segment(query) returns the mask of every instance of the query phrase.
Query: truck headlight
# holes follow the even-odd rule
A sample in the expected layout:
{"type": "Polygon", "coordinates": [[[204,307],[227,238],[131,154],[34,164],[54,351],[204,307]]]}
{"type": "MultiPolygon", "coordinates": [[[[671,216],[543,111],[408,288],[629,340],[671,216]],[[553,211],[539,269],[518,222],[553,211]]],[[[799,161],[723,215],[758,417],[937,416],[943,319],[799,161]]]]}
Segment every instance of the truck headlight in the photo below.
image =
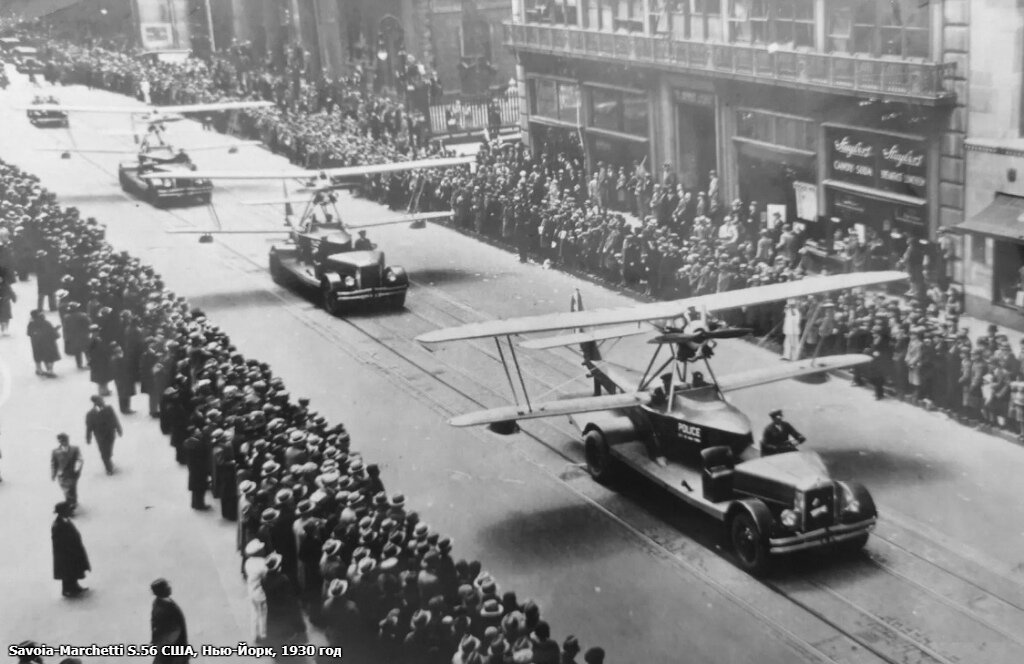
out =
{"type": "Polygon", "coordinates": [[[351,288],[355,286],[356,282],[354,276],[346,276],[343,282],[346,287],[351,288]]]}
{"type": "Polygon", "coordinates": [[[796,511],[789,509],[787,509],[782,511],[780,518],[783,525],[784,526],[791,529],[796,527],[798,523],[798,515],[796,511]]]}
{"type": "Polygon", "coordinates": [[[389,268],[385,274],[385,278],[388,283],[394,283],[397,281],[397,277],[393,271],[389,268]]]}
{"type": "Polygon", "coordinates": [[[843,494],[843,511],[850,513],[858,513],[861,508],[859,501],[855,497],[848,484],[840,483],[843,494]]]}

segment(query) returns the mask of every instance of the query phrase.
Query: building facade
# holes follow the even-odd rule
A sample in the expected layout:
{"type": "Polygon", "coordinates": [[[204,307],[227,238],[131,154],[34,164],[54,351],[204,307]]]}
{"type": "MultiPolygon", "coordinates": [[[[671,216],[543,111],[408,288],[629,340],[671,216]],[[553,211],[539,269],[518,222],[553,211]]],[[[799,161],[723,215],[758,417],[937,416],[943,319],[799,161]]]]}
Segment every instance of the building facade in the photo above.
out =
{"type": "Polygon", "coordinates": [[[939,226],[957,223],[963,218],[964,180],[963,154],[967,0],[585,0],[516,0],[515,17],[506,27],[506,42],[519,58],[524,135],[536,141],[555,133],[580,135],[589,163],[631,168],[638,162],[657,174],[667,163],[687,189],[704,191],[716,170],[722,196],[776,206],[789,220],[804,224],[810,237],[821,241],[827,256],[836,228],[933,239],[939,226]]]}
{"type": "Polygon", "coordinates": [[[436,72],[445,91],[481,95],[494,85],[506,84],[515,71],[514,57],[502,44],[502,23],[511,17],[511,0],[210,0],[218,23],[231,25],[233,39],[247,41],[276,58],[282,58],[287,44],[300,44],[306,52],[311,69],[331,77],[349,74],[358,66],[375,80],[378,88],[401,86],[400,68],[408,62],[436,72]]]}
{"type": "Polygon", "coordinates": [[[966,175],[965,220],[957,229],[961,240],[957,277],[964,285],[966,308],[969,314],[1019,329],[1024,329],[1024,184],[1024,43],[1024,6],[1013,0],[987,0],[970,3],[970,54],[968,120],[969,133],[965,143],[966,175]]]}

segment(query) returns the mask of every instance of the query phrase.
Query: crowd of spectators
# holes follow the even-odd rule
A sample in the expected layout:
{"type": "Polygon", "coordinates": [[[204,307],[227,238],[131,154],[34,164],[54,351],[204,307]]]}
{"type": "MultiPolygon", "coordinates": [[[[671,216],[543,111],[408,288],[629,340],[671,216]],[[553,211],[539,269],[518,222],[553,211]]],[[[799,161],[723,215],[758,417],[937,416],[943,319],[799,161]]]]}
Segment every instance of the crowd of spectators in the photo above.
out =
{"type": "MultiPolygon", "coordinates": [[[[554,133],[532,150],[496,140],[482,144],[477,168],[422,171],[369,178],[362,194],[396,209],[453,210],[453,226],[517,250],[522,261],[532,260],[585,275],[656,298],[679,298],[799,279],[812,269],[821,269],[806,248],[807,237],[800,224],[789,223],[756,201],[724,200],[715,172],[709,173],[702,191],[683,188],[670,163],[653,170],[643,162],[621,167],[600,163],[589,173],[576,135],[554,133]]],[[[220,127],[264,142],[306,166],[353,165],[446,154],[397,103],[371,93],[357,75],[333,81],[309,81],[298,68],[275,69],[252,57],[247,48],[233,47],[208,64],[194,60],[185,65],[146,64],[117,52],[64,45],[55,48],[54,66],[75,80],[134,95],[142,81],[148,81],[156,103],[208,101],[237,96],[275,100],[277,109],[240,112],[220,127]]],[[[838,295],[819,310],[818,301],[800,302],[802,335],[812,353],[860,352],[870,347],[872,331],[881,326],[887,348],[869,372],[900,395],[929,407],[943,408],[969,422],[1016,423],[997,379],[993,406],[985,408],[988,382],[964,375],[977,373],[960,356],[987,355],[977,340],[966,349],[958,325],[962,295],[950,282],[955,243],[945,234],[934,244],[900,233],[881,233],[869,228],[860,233],[850,228],[836,241],[838,264],[847,270],[904,269],[910,277],[910,291],[882,301],[862,295],[838,295]]],[[[763,306],[730,316],[759,334],[781,340],[783,316],[776,306],[763,306]]]]}
{"type": "MultiPolygon", "coordinates": [[[[44,306],[57,311],[65,331],[65,354],[89,362],[90,376],[102,394],[113,379],[123,413],[129,414],[136,390],[145,394],[148,413],[159,421],[180,463],[186,464],[193,509],[205,509],[208,492],[220,500],[221,515],[238,523],[238,544],[253,606],[253,638],[265,644],[306,644],[303,613],[351,658],[417,662],[573,662],[581,649],[573,636],[557,645],[536,604],[503,590],[478,561],[453,560],[453,543],[421,520],[398,491],[386,491],[379,470],[351,445],[348,431],[310,409],[309,399],[294,399],[268,365],[244,356],[206,315],[166,288],[158,274],[125,252],[115,252],[104,240],[104,228],[94,218],[82,219],[76,207],[61,208],[35,177],[0,161],[0,277],[7,293],[34,273],[39,291],[33,318],[45,317],[44,306]]],[[[603,662],[604,650],[591,647],[583,659],[590,664],[603,662]]]]}

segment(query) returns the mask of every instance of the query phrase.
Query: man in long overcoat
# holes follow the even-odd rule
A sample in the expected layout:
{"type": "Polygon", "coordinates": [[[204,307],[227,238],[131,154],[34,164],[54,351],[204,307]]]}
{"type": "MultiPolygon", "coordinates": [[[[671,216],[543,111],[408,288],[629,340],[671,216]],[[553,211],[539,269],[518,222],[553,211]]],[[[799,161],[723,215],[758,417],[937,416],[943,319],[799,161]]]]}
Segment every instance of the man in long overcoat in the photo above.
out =
{"type": "Polygon", "coordinates": [[[164,654],[159,650],[166,646],[174,646],[183,647],[188,645],[187,627],[184,615],[181,609],[171,597],[171,587],[165,579],[159,578],[151,583],[151,589],[155,597],[152,607],[151,616],[151,644],[157,648],[157,653],[153,660],[154,664],[186,664],[191,659],[188,654],[177,655],[172,653],[164,654]]]}
{"type": "Polygon", "coordinates": [[[75,357],[77,368],[85,368],[85,356],[89,349],[90,341],[89,329],[91,324],[88,314],[84,312],[78,302],[69,302],[64,306],[66,312],[63,318],[64,340],[64,354],[75,357]]]}
{"type": "Polygon", "coordinates": [[[205,495],[209,485],[212,459],[210,443],[204,435],[196,435],[188,438],[184,441],[185,458],[188,469],[188,488],[192,495],[191,504],[192,509],[199,510],[206,510],[210,508],[205,502],[205,495]]]}
{"type": "Polygon", "coordinates": [[[62,581],[62,594],[66,597],[76,597],[89,589],[79,585],[79,580],[85,577],[86,572],[91,570],[89,559],[79,532],[71,520],[71,510],[67,502],[56,503],[54,511],[57,516],[54,521],[51,530],[53,554],[53,569],[54,579],[62,581]]]}

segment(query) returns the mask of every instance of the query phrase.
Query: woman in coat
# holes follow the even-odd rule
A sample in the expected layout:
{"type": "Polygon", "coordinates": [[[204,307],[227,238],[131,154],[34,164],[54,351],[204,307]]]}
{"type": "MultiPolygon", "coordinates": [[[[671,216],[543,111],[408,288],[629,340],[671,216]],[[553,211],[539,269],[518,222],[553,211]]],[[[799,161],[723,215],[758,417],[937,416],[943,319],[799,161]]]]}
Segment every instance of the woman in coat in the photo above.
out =
{"type": "Polygon", "coordinates": [[[66,597],[74,597],[89,589],[80,586],[79,582],[91,568],[88,556],[79,532],[70,518],[71,510],[67,503],[62,502],[55,506],[56,517],[51,528],[51,534],[53,553],[53,578],[62,581],[62,594],[66,597]]]}
{"type": "Polygon", "coordinates": [[[27,335],[31,340],[33,358],[36,365],[36,375],[54,377],[53,364],[61,358],[57,343],[59,326],[55,327],[46,319],[42,310],[32,310],[30,322],[27,327],[27,335]]]}

